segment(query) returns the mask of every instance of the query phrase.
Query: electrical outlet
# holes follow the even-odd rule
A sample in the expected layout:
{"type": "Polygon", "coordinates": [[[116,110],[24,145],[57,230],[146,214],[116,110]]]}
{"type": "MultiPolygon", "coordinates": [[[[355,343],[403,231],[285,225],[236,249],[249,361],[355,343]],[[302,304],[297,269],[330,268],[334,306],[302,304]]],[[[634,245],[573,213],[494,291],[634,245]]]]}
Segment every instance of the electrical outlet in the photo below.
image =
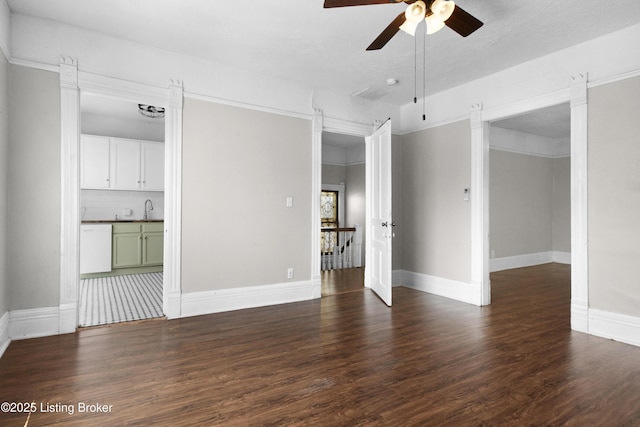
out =
{"type": "Polygon", "coordinates": [[[287,278],[289,279],[293,279],[294,277],[294,268],[288,268],[287,273],[287,278]]]}

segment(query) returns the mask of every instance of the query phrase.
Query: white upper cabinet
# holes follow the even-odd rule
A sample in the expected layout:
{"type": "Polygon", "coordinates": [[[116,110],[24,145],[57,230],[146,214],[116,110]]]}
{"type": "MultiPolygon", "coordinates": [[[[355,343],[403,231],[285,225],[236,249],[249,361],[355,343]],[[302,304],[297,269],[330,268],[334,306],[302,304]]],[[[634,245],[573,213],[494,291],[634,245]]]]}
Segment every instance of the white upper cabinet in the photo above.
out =
{"type": "Polygon", "coordinates": [[[81,135],[81,187],[87,189],[107,189],[111,187],[110,178],[110,138],[106,137],[87,135],[81,135]]]}
{"type": "Polygon", "coordinates": [[[149,191],[160,191],[164,190],[164,144],[152,142],[142,142],[141,145],[142,160],[141,165],[142,169],[141,174],[141,189],[149,191]]]}
{"type": "Polygon", "coordinates": [[[141,156],[140,141],[134,140],[111,138],[111,169],[112,185],[114,189],[129,190],[137,190],[141,188],[141,156]]]}
{"type": "Polygon", "coordinates": [[[150,191],[164,191],[164,143],[87,135],[81,135],[81,188],[86,189],[139,190],[150,191]]]}

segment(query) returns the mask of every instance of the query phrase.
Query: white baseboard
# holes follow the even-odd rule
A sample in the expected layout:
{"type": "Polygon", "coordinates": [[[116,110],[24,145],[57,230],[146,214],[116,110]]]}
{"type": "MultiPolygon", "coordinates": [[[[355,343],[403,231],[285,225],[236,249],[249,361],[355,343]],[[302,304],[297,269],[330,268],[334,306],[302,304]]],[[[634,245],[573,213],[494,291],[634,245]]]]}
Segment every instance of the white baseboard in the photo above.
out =
{"type": "Polygon", "coordinates": [[[490,272],[494,272],[517,268],[525,267],[544,264],[554,262],[566,264],[571,264],[571,253],[556,251],[548,251],[544,252],[534,253],[497,258],[493,258],[489,260],[490,264],[490,272]]]}
{"type": "Polygon", "coordinates": [[[637,346],[640,346],[640,317],[632,316],[616,313],[590,308],[588,311],[589,333],[601,337],[610,339],[637,346]]]}
{"type": "Polygon", "coordinates": [[[0,356],[1,358],[11,341],[9,333],[9,324],[10,324],[9,320],[10,316],[7,310],[0,318],[0,356]]]}
{"type": "Polygon", "coordinates": [[[588,314],[589,312],[588,305],[581,303],[572,302],[570,312],[571,310],[571,329],[580,332],[589,333],[589,327],[588,314]]]}
{"type": "Polygon", "coordinates": [[[175,319],[181,317],[182,295],[180,291],[170,291],[165,295],[166,299],[163,303],[163,311],[167,319],[175,319]]]}
{"type": "Polygon", "coordinates": [[[76,331],[78,323],[77,316],[77,303],[69,303],[65,304],[61,304],[59,307],[59,325],[58,329],[60,334],[69,333],[73,333],[76,331]]]}
{"type": "Polygon", "coordinates": [[[12,340],[17,339],[22,339],[39,337],[44,336],[55,335],[59,333],[59,307],[48,307],[32,309],[14,310],[10,312],[10,316],[9,335],[12,340]]]}
{"type": "Polygon", "coordinates": [[[395,273],[398,281],[402,286],[467,303],[480,306],[482,305],[481,288],[477,285],[425,274],[412,272],[404,270],[400,270],[395,273]]]}
{"type": "Polygon", "coordinates": [[[266,285],[188,293],[183,293],[182,298],[181,317],[195,316],[235,310],[303,301],[317,298],[318,292],[312,281],[300,281],[266,285]]]}
{"type": "Polygon", "coordinates": [[[564,264],[571,265],[571,259],[572,255],[571,252],[552,251],[552,262],[564,264]]]}

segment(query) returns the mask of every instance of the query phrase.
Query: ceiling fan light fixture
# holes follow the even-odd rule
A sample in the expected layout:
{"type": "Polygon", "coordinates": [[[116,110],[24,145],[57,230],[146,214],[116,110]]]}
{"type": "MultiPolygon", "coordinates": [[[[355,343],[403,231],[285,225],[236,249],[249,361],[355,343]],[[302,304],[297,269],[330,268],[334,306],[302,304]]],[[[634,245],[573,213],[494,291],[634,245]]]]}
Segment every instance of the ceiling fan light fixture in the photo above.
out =
{"type": "Polygon", "coordinates": [[[430,9],[434,16],[438,19],[443,22],[450,18],[454,11],[455,5],[454,1],[450,0],[436,0],[431,4],[430,9]]]}
{"type": "Polygon", "coordinates": [[[403,31],[410,35],[415,36],[415,32],[418,25],[424,18],[426,14],[426,5],[423,0],[418,0],[408,6],[405,12],[405,16],[406,20],[399,28],[403,31]]]}
{"type": "Polygon", "coordinates": [[[418,24],[416,23],[411,22],[407,20],[398,28],[411,36],[415,36],[415,34],[418,24]]]}
{"type": "Polygon", "coordinates": [[[426,30],[427,35],[430,35],[435,33],[444,27],[445,25],[444,21],[441,20],[436,17],[436,15],[432,14],[425,18],[426,25],[427,27],[427,32],[426,30]]]}

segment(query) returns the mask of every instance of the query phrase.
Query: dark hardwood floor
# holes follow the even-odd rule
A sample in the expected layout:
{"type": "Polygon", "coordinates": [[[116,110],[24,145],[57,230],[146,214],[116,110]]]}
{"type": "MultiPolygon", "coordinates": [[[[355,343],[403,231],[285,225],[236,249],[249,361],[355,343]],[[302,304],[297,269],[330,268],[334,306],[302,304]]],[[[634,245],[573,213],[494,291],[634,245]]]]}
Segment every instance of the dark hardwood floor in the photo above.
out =
{"type": "MultiPolygon", "coordinates": [[[[0,402],[35,402],[38,408],[30,417],[28,426],[56,425],[233,426],[237,425],[388,426],[562,426],[640,426],[640,348],[570,331],[569,322],[569,266],[551,264],[493,274],[493,305],[478,307],[404,288],[394,288],[394,307],[389,309],[369,290],[339,294],[312,301],[174,320],[153,320],[86,329],[79,333],[12,342],[0,361],[0,402]],[[82,404],[105,404],[107,412],[78,412],[82,404]],[[67,405],[74,413],[56,412],[56,404],[67,405]]],[[[1,426],[23,426],[28,414],[0,413],[1,426]]]]}
{"type": "Polygon", "coordinates": [[[349,292],[360,291],[364,291],[364,268],[350,268],[346,269],[326,270],[321,272],[321,278],[322,296],[334,295],[349,292]]]}

